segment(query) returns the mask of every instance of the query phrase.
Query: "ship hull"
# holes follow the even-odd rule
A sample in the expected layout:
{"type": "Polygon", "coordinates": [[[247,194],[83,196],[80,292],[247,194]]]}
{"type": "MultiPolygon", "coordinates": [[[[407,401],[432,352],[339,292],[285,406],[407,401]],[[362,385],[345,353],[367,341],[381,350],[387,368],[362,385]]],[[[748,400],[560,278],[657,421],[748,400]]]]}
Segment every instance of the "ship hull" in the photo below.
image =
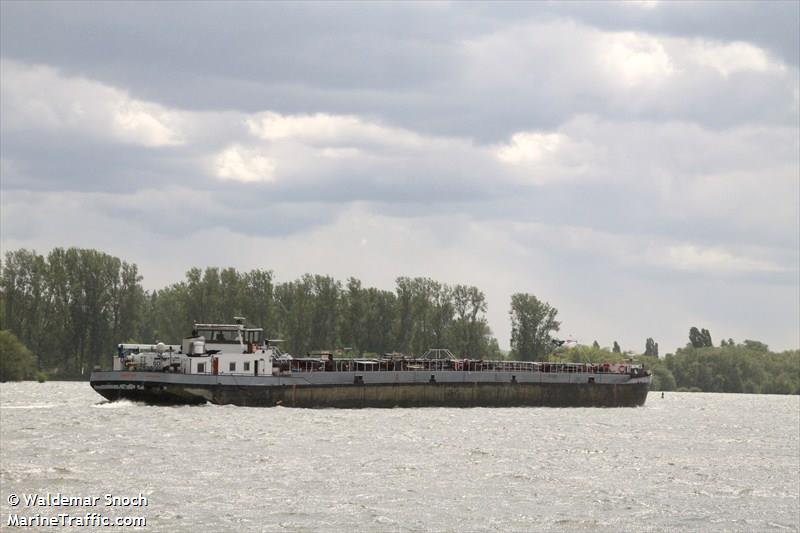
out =
{"type": "Polygon", "coordinates": [[[331,373],[289,378],[242,376],[189,376],[152,372],[95,372],[91,379],[92,387],[105,398],[112,401],[123,399],[161,405],[200,404],[208,402],[216,404],[260,407],[277,406],[311,408],[471,407],[632,407],[645,405],[651,377],[632,378],[625,375],[595,376],[592,382],[580,375],[554,375],[522,376],[487,373],[430,372],[424,375],[402,376],[398,373],[380,376],[344,373],[331,373]]]}

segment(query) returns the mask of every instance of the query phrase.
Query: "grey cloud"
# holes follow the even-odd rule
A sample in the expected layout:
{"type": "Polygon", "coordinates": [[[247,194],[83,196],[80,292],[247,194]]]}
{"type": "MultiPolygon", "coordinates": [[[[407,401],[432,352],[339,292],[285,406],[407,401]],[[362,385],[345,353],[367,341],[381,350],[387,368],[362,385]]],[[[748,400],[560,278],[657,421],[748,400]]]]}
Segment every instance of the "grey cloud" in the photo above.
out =
{"type": "Polygon", "coordinates": [[[47,191],[128,192],[170,184],[199,186],[210,180],[192,158],[187,156],[185,150],[170,150],[162,151],[140,146],[90,141],[59,133],[41,132],[4,134],[3,155],[7,167],[3,174],[3,188],[9,190],[17,189],[47,191]]]}
{"type": "MultiPolygon", "coordinates": [[[[235,109],[248,112],[270,109],[289,113],[323,111],[373,116],[420,131],[471,136],[483,140],[498,140],[517,130],[554,127],[576,113],[591,112],[622,117],[678,117],[723,127],[749,120],[755,114],[772,121],[796,120],[797,113],[786,115],[786,96],[764,88],[764,79],[704,80],[690,87],[669,86],[645,99],[611,98],[608,90],[597,90],[596,80],[581,74],[581,46],[576,35],[564,34],[555,49],[547,40],[517,52],[531,58],[524,68],[505,81],[496,80],[498,67],[508,59],[495,54],[488,64],[478,65],[485,83],[482,88],[460,76],[472,59],[464,55],[464,45],[501,31],[531,23],[563,23],[569,19],[612,30],[643,30],[682,36],[702,36],[730,41],[751,39],[758,44],[797,40],[796,26],[791,27],[791,7],[756,4],[659,4],[654,9],[612,4],[483,4],[454,6],[443,4],[315,4],[245,3],[236,6],[208,3],[118,4],[112,9],[96,3],[5,3],[1,34],[3,55],[20,61],[55,65],[69,74],[78,74],[130,89],[137,97],[184,109],[235,109]],[[766,24],[744,24],[754,18],[766,24]]],[[[792,47],[775,45],[771,50],[783,51],[792,47]]]]}
{"type": "MultiPolygon", "coordinates": [[[[140,230],[156,236],[175,239],[209,234],[216,229],[221,229],[239,236],[243,243],[250,237],[275,237],[288,238],[332,223],[342,210],[329,204],[317,205],[310,203],[294,204],[274,201],[259,205],[257,200],[247,205],[232,198],[230,194],[215,194],[211,203],[195,205],[193,195],[187,191],[181,191],[170,199],[170,206],[149,207],[145,205],[113,202],[97,206],[96,210],[110,217],[126,217],[140,230]]],[[[208,248],[214,248],[214,242],[207,242],[208,248]]]]}
{"type": "MultiPolygon", "coordinates": [[[[759,245],[791,250],[797,245],[797,231],[790,225],[778,226],[741,223],[734,218],[697,213],[688,216],[682,213],[672,213],[670,205],[664,206],[658,192],[647,188],[635,189],[619,185],[598,184],[594,185],[573,184],[558,188],[546,187],[524,190],[503,199],[474,205],[473,216],[480,221],[504,220],[592,228],[620,235],[649,236],[654,239],[680,239],[706,246],[740,244],[759,245]]],[[[464,206],[453,206],[452,211],[460,210],[464,206]]],[[[725,202],[725,195],[720,195],[720,202],[725,202]]],[[[791,261],[786,264],[796,264],[796,257],[791,261]]]]}
{"type": "Polygon", "coordinates": [[[57,3],[6,5],[2,41],[4,53],[21,60],[61,65],[70,71],[88,73],[98,68],[98,79],[116,79],[126,86],[136,85],[133,76],[150,73],[174,79],[195,75],[214,78],[282,83],[300,82],[335,89],[339,87],[405,87],[438,78],[447,70],[447,64],[432,64],[422,48],[444,42],[437,31],[439,18],[430,16],[436,9],[418,9],[396,5],[357,6],[318,4],[242,3],[231,9],[229,5],[209,3],[120,4],[109,10],[93,3],[57,3]]]}
{"type": "Polygon", "coordinates": [[[585,1],[541,3],[508,2],[476,3],[471,5],[480,16],[502,21],[507,23],[533,17],[571,18],[599,28],[614,31],[641,31],[674,36],[691,37],[729,41],[749,41],[765,48],[785,62],[797,66],[800,62],[800,4],[790,1],[739,1],[735,2],[693,1],[678,2],[661,0],[650,5],[631,2],[597,2],[585,1]]]}

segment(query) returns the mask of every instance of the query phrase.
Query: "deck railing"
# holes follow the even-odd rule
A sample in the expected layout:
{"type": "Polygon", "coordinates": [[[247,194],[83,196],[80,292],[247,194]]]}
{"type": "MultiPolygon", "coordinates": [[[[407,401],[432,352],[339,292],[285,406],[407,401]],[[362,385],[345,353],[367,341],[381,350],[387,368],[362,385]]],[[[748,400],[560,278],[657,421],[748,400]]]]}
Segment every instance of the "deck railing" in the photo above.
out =
{"type": "Polygon", "coordinates": [[[640,367],[623,364],[569,363],[547,362],[503,361],[463,360],[389,359],[340,359],[334,360],[332,365],[314,361],[309,362],[303,359],[296,359],[291,362],[291,370],[300,372],[309,371],[370,372],[375,371],[454,371],[477,372],[530,372],[553,373],[584,373],[588,374],[607,373],[627,373],[640,367]]]}
{"type": "MultiPolygon", "coordinates": [[[[312,372],[378,372],[418,371],[422,372],[439,371],[465,372],[558,373],[606,374],[610,373],[645,374],[644,369],[639,365],[600,363],[531,362],[523,361],[491,361],[459,359],[338,359],[297,358],[272,361],[280,374],[312,372]]],[[[138,362],[115,360],[114,370],[143,371],[169,371],[188,374],[213,374],[211,361],[204,365],[203,372],[191,371],[188,364],[176,364],[175,359],[171,358],[156,365],[146,365],[138,362]]],[[[271,370],[259,372],[259,375],[273,375],[271,370]]],[[[243,372],[241,374],[253,374],[250,372],[243,372]]]]}

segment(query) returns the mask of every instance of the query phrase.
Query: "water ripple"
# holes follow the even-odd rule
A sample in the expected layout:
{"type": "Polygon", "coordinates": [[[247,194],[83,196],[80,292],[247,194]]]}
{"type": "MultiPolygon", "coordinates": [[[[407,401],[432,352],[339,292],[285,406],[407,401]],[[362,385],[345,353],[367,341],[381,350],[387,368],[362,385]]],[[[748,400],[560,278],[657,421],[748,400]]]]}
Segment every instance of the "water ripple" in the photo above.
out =
{"type": "Polygon", "coordinates": [[[61,493],[73,496],[146,494],[148,508],[116,510],[117,514],[147,516],[147,531],[575,531],[796,531],[800,526],[800,397],[668,393],[664,399],[652,394],[647,406],[637,409],[495,409],[295,410],[287,408],[253,409],[227,406],[155,407],[129,402],[103,403],[86,383],[7,384],[0,385],[0,487],[0,516],[8,517],[7,493],[61,493]]]}

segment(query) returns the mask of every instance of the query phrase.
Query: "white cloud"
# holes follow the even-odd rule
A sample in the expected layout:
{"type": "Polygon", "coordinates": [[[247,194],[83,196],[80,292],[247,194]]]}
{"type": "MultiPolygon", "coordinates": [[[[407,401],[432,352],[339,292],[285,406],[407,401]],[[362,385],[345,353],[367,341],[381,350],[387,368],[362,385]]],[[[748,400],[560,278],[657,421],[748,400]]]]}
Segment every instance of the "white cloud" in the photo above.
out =
{"type": "MultiPolygon", "coordinates": [[[[726,227],[728,231],[740,234],[742,239],[752,240],[752,230],[784,239],[792,234],[800,204],[800,182],[798,178],[798,131],[787,127],[745,126],[723,130],[704,129],[695,124],[675,121],[640,121],[614,122],[591,116],[579,116],[552,131],[526,131],[514,133],[507,142],[494,147],[494,156],[502,165],[501,174],[523,183],[552,187],[578,184],[614,187],[623,195],[638,193],[639,200],[647,204],[626,206],[626,213],[635,213],[633,221],[646,216],[647,222],[697,220],[726,227]]],[[[571,198],[572,203],[599,215],[598,226],[609,216],[589,198],[571,198]]]]}
{"type": "Polygon", "coordinates": [[[245,183],[268,182],[274,181],[276,166],[274,161],[255,150],[236,145],[229,147],[215,158],[216,176],[224,180],[231,180],[245,183]]]}
{"type": "MultiPolygon", "coordinates": [[[[316,200],[335,189],[337,202],[371,199],[388,203],[418,201],[452,204],[454,198],[477,198],[521,194],[514,187],[608,184],[638,193],[648,201],[647,215],[654,221],[702,220],[704,224],[724,225],[750,239],[761,232],[787,241],[797,216],[798,128],[755,124],[716,131],[683,121],[617,121],[581,114],[555,128],[516,131],[502,144],[480,145],[467,138],[444,137],[396,127],[365,117],[327,113],[289,115],[268,111],[249,114],[178,111],[128,97],[124,91],[79,78],[63,76],[53,69],[3,61],[3,137],[22,131],[52,131],[87,138],[86,143],[124,142],[151,147],[185,146],[180,164],[191,173],[198,169],[209,177],[248,184],[275,183],[316,200]]],[[[30,165],[6,151],[3,155],[3,174],[18,186],[30,171],[30,165]]],[[[597,210],[585,200],[572,200],[586,211],[597,210]]],[[[630,217],[641,217],[632,205],[630,217]]],[[[646,51],[655,46],[644,39],[646,51]]]]}
{"type": "Polygon", "coordinates": [[[496,160],[490,149],[475,145],[471,140],[430,135],[388,126],[365,118],[335,114],[289,115],[266,111],[237,118],[246,126],[248,134],[232,145],[219,149],[214,158],[213,174],[220,178],[233,179],[243,182],[272,181],[292,184],[297,187],[310,187],[316,184],[326,185],[336,182],[345,182],[347,189],[341,192],[355,200],[371,190],[380,190],[384,195],[404,189],[416,195],[415,188],[427,188],[438,191],[434,197],[440,197],[459,186],[475,188],[486,173],[496,174],[499,181],[510,179],[501,173],[496,160]]]}
{"type": "Polygon", "coordinates": [[[362,155],[362,151],[357,148],[349,147],[344,147],[340,148],[323,148],[321,151],[321,156],[332,159],[346,159],[358,157],[362,155]]]}
{"type": "Polygon", "coordinates": [[[509,144],[498,148],[497,152],[497,156],[500,160],[508,163],[515,164],[526,162],[538,163],[555,154],[560,146],[564,144],[565,138],[564,134],[554,133],[519,132],[513,135],[509,144]]]}
{"type": "Polygon", "coordinates": [[[746,42],[721,43],[712,41],[697,40],[690,44],[689,53],[689,60],[693,60],[701,65],[709,67],[715,70],[725,77],[735,72],[765,72],[771,70],[781,72],[786,70],[785,65],[770,58],[764,50],[746,42]]]}
{"type": "Polygon", "coordinates": [[[661,2],[658,0],[627,0],[622,4],[627,5],[635,6],[640,8],[649,10],[657,8],[661,2]]]}
{"type": "Polygon", "coordinates": [[[147,105],[136,101],[122,100],[117,103],[117,109],[113,116],[114,130],[118,138],[134,143],[152,147],[177,145],[183,142],[178,136],[176,132],[167,125],[169,118],[165,118],[163,113],[147,112],[147,105]]]}
{"type": "Polygon", "coordinates": [[[659,84],[674,74],[676,70],[673,60],[661,40],[652,36],[630,32],[620,32],[618,33],[605,33],[596,37],[597,41],[595,45],[598,55],[598,60],[607,70],[609,79],[615,81],[630,90],[642,85],[646,86],[659,84]]]}
{"type": "Polygon", "coordinates": [[[663,265],[662,260],[666,260],[666,264],[679,270],[715,273],[758,272],[780,272],[786,270],[768,261],[754,257],[740,256],[718,247],[704,248],[694,245],[685,244],[670,246],[666,250],[666,254],[658,254],[656,262],[663,265]]]}
{"type": "Polygon", "coordinates": [[[247,118],[246,123],[251,134],[263,140],[271,141],[292,140],[312,144],[338,143],[379,144],[388,144],[407,147],[420,147],[423,141],[422,137],[410,131],[396,128],[391,128],[350,115],[336,115],[321,113],[310,115],[284,115],[273,112],[263,112],[247,118]]]}
{"type": "Polygon", "coordinates": [[[39,129],[106,140],[113,139],[122,143],[156,147],[165,147],[183,144],[180,113],[166,109],[159,105],[131,98],[125,91],[81,78],[64,76],[55,69],[45,66],[28,66],[4,59],[0,63],[0,87],[3,103],[3,129],[7,131],[39,129]]]}
{"type": "MultiPolygon", "coordinates": [[[[797,68],[787,66],[756,45],[741,41],[728,42],[708,38],[682,37],[643,32],[603,30],[567,19],[541,20],[532,19],[498,27],[496,31],[462,42],[461,49],[464,64],[458,86],[467,87],[467,106],[476,102],[503,115],[509,123],[522,116],[564,121],[578,113],[589,112],[608,117],[653,117],[659,120],[667,117],[702,122],[715,121],[722,124],[742,124],[764,119],[776,123],[796,123],[798,115],[793,95],[798,85],[797,68]],[[750,75],[734,77],[738,73],[750,75]]],[[[492,117],[485,117],[491,126],[492,117]]]]}
{"type": "Polygon", "coordinates": [[[524,131],[513,134],[508,142],[494,147],[493,154],[502,165],[502,170],[523,183],[542,185],[580,181],[595,181],[608,179],[608,175],[592,174],[592,169],[604,163],[606,159],[604,140],[576,130],[577,135],[573,136],[572,122],[554,131],[524,131]]]}

